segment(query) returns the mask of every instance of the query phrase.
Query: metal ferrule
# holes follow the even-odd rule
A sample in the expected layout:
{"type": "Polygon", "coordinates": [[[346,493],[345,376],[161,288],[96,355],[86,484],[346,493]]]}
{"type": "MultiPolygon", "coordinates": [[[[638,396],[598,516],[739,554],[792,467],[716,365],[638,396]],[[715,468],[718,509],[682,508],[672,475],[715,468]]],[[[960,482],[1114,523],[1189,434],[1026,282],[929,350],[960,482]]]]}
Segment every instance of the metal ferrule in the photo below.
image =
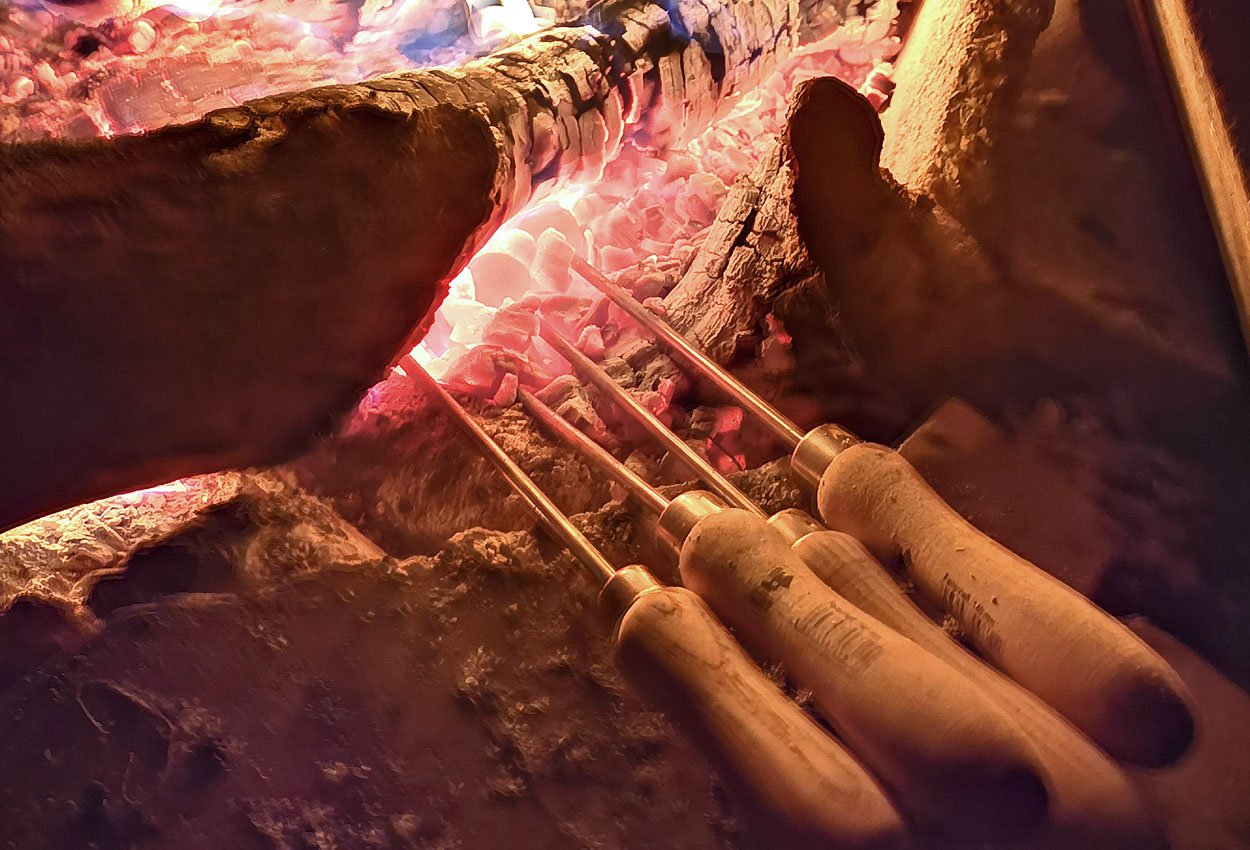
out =
{"type": "Polygon", "coordinates": [[[858,444],[860,440],[849,432],[835,425],[828,424],[815,427],[803,437],[794,450],[790,461],[792,477],[813,496],[816,492],[824,473],[840,453],[851,446],[858,444]]]}
{"type": "Polygon", "coordinates": [[[608,616],[613,624],[614,631],[625,614],[641,596],[660,590],[663,586],[645,567],[638,565],[631,565],[618,570],[601,589],[598,599],[600,607],[608,616]]]}
{"type": "Polygon", "coordinates": [[[813,533],[827,530],[821,524],[808,513],[800,509],[787,509],[776,514],[768,519],[768,525],[779,533],[791,548],[796,547],[800,541],[813,533]]]}
{"type": "Polygon", "coordinates": [[[724,511],[728,507],[725,502],[712,493],[701,490],[690,490],[672,499],[657,521],[656,534],[657,541],[662,548],[676,559],[680,558],[681,549],[689,535],[701,520],[724,511]]]}

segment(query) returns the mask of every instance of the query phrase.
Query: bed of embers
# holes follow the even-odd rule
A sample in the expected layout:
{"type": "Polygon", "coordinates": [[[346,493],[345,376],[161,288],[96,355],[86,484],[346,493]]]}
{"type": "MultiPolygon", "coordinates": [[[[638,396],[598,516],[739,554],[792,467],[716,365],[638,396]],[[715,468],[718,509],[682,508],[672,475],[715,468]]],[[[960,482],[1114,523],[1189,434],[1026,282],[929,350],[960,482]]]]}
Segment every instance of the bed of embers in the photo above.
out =
{"type": "MultiPolygon", "coordinates": [[[[1246,454],[1234,438],[1246,417],[1246,379],[1194,198],[1145,88],[1106,55],[1131,52],[1131,33],[1080,35],[1074,2],[1012,15],[985,3],[986,39],[962,57],[973,96],[945,104],[954,127],[986,143],[911,154],[889,135],[922,129],[889,111],[943,95],[905,69],[884,123],[898,206],[871,210],[874,239],[862,238],[836,274],[798,235],[806,219],[793,182],[805,152],[778,142],[796,85],[832,74],[886,108],[901,40],[893,3],[861,4],[832,35],[801,50],[692,140],[659,152],[626,145],[590,181],[562,183],[504,223],[457,277],[414,357],[460,396],[493,436],[618,564],[649,559],[647,529],[613,486],[536,428],[515,401],[524,386],[670,495],[690,487],[689,477],[582,384],[538,335],[536,312],[560,321],[579,347],[769,511],[811,505],[788,481],[779,452],[741,411],[690,377],[625,316],[569,269],[572,256],[585,256],[805,426],[831,420],[901,451],[952,505],[993,536],[1123,618],[1176,668],[1192,692],[1199,728],[1193,749],[1177,766],[1129,772],[1174,849],[1250,846],[1244,796],[1250,774],[1247,644],[1250,598],[1244,577],[1246,454]],[[1069,154],[1030,166],[1057,139],[1069,154]],[[1107,200],[1103,187],[1127,184],[1126,197],[1107,200]]],[[[198,476],[73,508],[0,534],[0,847],[766,848],[778,846],[683,730],[653,708],[614,667],[592,585],[402,372],[376,384],[334,432],[283,466],[198,476]]],[[[458,5],[307,2],[199,6],[15,5],[0,9],[0,139],[81,138],[148,130],[270,93],[479,56],[549,22],[545,11],[468,21],[458,5]]],[[[775,661],[761,660],[801,706],[812,702],[775,661]]],[[[583,8],[553,6],[550,20],[572,20],[583,8]]]]}

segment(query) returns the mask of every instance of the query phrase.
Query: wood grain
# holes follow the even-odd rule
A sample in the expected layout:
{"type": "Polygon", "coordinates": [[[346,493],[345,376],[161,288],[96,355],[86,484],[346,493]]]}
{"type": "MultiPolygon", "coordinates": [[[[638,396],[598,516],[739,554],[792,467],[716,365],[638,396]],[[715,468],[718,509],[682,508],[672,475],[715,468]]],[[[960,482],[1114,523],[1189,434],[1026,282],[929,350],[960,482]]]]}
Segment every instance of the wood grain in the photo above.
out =
{"type": "Polygon", "coordinates": [[[1192,740],[1193,724],[1182,683],[1166,662],[1116,620],[1076,592],[983,534],[952,510],[905,459],[883,445],[859,444],[840,453],[823,476],[818,493],[819,511],[828,527],[857,536],[879,559],[900,559],[917,588],[954,618],[981,653],[1013,679],[1049,703],[1116,758],[1148,766],[1159,766],[1177,760],[1192,740]]]}
{"type": "Polygon", "coordinates": [[[965,677],[909,640],[850,605],[816,577],[761,517],[733,508],[699,521],[682,549],[679,566],[684,584],[699,594],[753,646],[781,660],[797,681],[811,690],[824,716],[891,789],[902,807],[927,828],[965,838],[1014,836],[1037,825],[1046,809],[1046,793],[1038,777],[1034,751],[1010,719],[965,677]]]}
{"type": "Polygon", "coordinates": [[[618,648],[624,665],[667,702],[680,701],[679,713],[693,716],[702,736],[756,798],[777,814],[795,832],[820,846],[856,848],[901,847],[904,833],[901,819],[874,779],[854,757],[824,731],[764,675],[695,594],[683,588],[666,588],[641,595],[626,612],[618,627],[618,648]]]}
{"type": "Polygon", "coordinates": [[[885,569],[855,538],[841,532],[817,531],[796,540],[792,548],[818,577],[856,606],[912,640],[965,675],[1013,717],[1039,754],[1051,800],[1046,825],[1029,846],[1054,847],[1096,846],[1105,850],[1142,850],[1166,847],[1159,825],[1149,813],[1124,771],[1096,746],[1046,704],[974,656],[920,610],[885,569]]]}

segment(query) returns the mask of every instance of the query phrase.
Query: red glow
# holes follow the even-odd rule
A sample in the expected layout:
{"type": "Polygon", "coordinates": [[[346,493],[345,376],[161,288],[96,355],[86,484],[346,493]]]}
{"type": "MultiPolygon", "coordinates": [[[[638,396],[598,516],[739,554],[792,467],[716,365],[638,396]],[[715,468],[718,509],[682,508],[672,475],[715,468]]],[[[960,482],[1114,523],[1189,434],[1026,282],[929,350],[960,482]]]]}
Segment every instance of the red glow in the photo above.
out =
{"type": "MultiPolygon", "coordinates": [[[[579,161],[577,171],[506,224],[457,277],[428,337],[413,353],[431,372],[462,389],[504,403],[512,401],[519,382],[541,387],[567,368],[535,335],[534,310],[559,319],[591,358],[599,358],[629,324],[568,269],[574,253],[609,273],[624,272],[620,281],[652,304],[680,278],[733,183],[756,164],[784,122],[787,95],[799,80],[830,73],[859,85],[897,50],[897,41],[887,36],[894,4],[881,1],[866,20],[852,22],[822,42],[797,53],[710,128],[680,148],[657,153],[619,145],[625,128],[642,117],[615,109],[594,130],[607,140],[608,162],[579,161]]],[[[81,137],[140,131],[199,117],[204,112],[264,95],[329,82],[349,82],[422,64],[457,62],[550,21],[524,15],[514,3],[466,32],[460,6],[451,0],[367,0],[361,5],[320,0],[106,0],[70,6],[42,0],[19,0],[0,36],[0,143],[52,137],[81,137]]],[[[709,437],[709,449],[719,462],[736,463],[727,425],[709,437]]],[[[641,402],[664,414],[675,388],[663,385],[640,395],[641,402]]],[[[884,90],[889,80],[879,74],[870,88],[884,90]]]]}

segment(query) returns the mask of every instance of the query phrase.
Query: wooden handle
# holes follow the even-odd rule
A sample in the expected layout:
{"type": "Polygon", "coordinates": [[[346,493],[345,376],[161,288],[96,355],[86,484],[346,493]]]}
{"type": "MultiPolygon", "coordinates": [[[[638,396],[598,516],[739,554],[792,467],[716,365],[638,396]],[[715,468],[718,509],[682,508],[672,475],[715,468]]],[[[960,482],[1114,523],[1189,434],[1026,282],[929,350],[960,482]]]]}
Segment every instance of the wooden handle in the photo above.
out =
{"type": "MultiPolygon", "coordinates": [[[[1158,63],[1170,89],[1176,113],[1182,127],[1233,292],[1246,342],[1250,345],[1250,176],[1234,135],[1236,112],[1227,108],[1228,94],[1222,90],[1213,71],[1199,22],[1202,6],[1179,0],[1137,0],[1132,5],[1146,49],[1158,63]]],[[[1210,22],[1218,21],[1218,15],[1211,15],[1210,22]]]]}
{"type": "Polygon", "coordinates": [[[791,547],[814,573],[851,603],[913,641],[964,674],[1015,719],[1038,753],[1051,797],[1044,847],[1098,847],[1107,850],[1157,850],[1168,846],[1157,822],[1147,811],[1140,796],[1123,771],[1093,743],[1039,699],[978,659],[923,613],[901,589],[884,567],[854,538],[841,532],[817,531],[801,538],[791,547]]]}
{"type": "Polygon", "coordinates": [[[1163,659],[1124,626],[1081,595],[979,532],[940,498],[909,463],[897,453],[880,445],[858,444],[840,453],[822,476],[818,494],[818,510],[828,526],[857,536],[878,558],[900,557],[916,587],[954,617],[980,652],[1010,676],[1058,710],[1116,758],[1145,766],[1162,766],[1183,754],[1193,736],[1193,721],[1180,678],[1163,659]]]}
{"type": "Polygon", "coordinates": [[[797,680],[810,689],[825,716],[894,793],[897,801],[926,826],[968,837],[1002,836],[1035,826],[1045,811],[1046,797],[1033,752],[1014,723],[963,676],[916,645],[845,602],[814,575],[761,517],[733,508],[698,521],[682,549],[679,564],[685,584],[705,599],[719,615],[768,653],[782,660],[797,680]]]}
{"type": "Polygon", "coordinates": [[[666,588],[640,595],[624,615],[618,627],[618,652],[623,665],[669,703],[677,699],[679,713],[695,716],[695,728],[752,794],[804,841],[796,846],[843,848],[895,848],[903,845],[905,836],[901,819],[878,785],[857,760],[825,732],[762,673],[695,594],[683,588],[666,588]]]}

